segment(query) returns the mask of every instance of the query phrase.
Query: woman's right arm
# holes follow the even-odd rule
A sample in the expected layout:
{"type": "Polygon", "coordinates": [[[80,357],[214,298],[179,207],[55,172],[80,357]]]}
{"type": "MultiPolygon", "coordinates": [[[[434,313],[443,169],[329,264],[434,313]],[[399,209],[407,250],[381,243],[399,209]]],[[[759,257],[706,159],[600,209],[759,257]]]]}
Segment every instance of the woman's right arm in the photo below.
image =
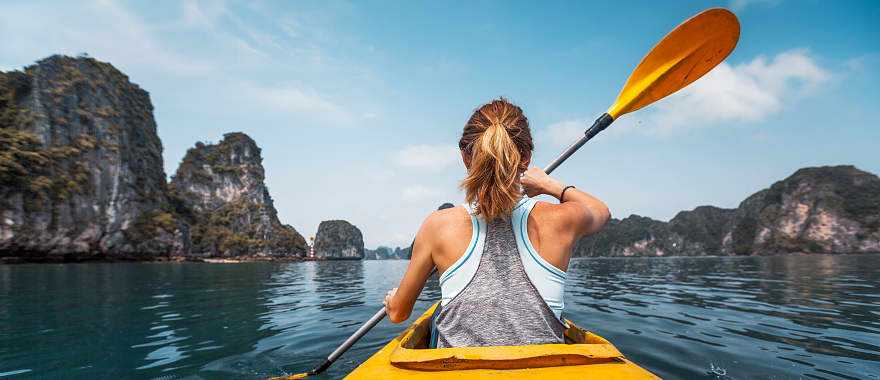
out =
{"type": "Polygon", "coordinates": [[[529,197],[545,194],[552,196],[560,200],[559,208],[564,227],[570,228],[569,232],[573,234],[575,239],[600,231],[610,218],[610,212],[606,204],[597,198],[576,188],[569,188],[565,191],[564,198],[560,199],[565,185],[548,175],[541,169],[537,167],[531,167],[524,174],[521,180],[524,190],[529,197]]]}

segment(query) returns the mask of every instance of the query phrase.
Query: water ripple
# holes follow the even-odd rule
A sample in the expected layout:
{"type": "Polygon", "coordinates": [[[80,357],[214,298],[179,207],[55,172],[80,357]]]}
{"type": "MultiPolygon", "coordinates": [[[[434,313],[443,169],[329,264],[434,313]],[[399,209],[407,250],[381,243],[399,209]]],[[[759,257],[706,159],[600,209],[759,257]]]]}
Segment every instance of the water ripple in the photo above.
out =
{"type": "MultiPolygon", "coordinates": [[[[0,266],[0,378],[16,377],[257,379],[310,369],[380,307],[384,292],[395,285],[408,263],[404,261],[222,264],[109,264],[0,266]]],[[[762,379],[835,378],[880,378],[880,255],[867,256],[790,256],[786,257],[577,259],[572,262],[568,274],[565,316],[605,337],[636,362],[666,378],[762,379]]],[[[405,327],[383,321],[326,373],[326,378],[340,378],[405,327]]],[[[416,310],[420,312],[440,297],[436,281],[431,281],[419,297],[416,310]]]]}

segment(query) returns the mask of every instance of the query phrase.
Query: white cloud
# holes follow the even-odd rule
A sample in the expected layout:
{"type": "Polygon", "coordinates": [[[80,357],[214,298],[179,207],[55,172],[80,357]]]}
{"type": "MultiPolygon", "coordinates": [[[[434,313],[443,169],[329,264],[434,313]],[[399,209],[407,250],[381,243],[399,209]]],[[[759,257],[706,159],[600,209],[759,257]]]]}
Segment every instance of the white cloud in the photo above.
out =
{"type": "Polygon", "coordinates": [[[209,27],[213,28],[216,20],[222,15],[226,14],[226,8],[224,3],[219,1],[210,1],[186,0],[181,3],[183,22],[187,25],[192,26],[209,27]]]}
{"type": "Polygon", "coordinates": [[[460,161],[460,151],[456,146],[450,145],[412,145],[404,148],[393,155],[392,160],[395,165],[406,168],[438,171],[446,168],[455,163],[460,161]]]}
{"type": "Polygon", "coordinates": [[[731,0],[728,7],[735,11],[742,11],[751,6],[756,5],[761,5],[769,7],[775,6],[779,4],[780,0],[731,0]]]}
{"type": "Polygon", "coordinates": [[[443,192],[438,189],[428,187],[423,185],[416,184],[407,186],[401,191],[401,200],[405,202],[416,203],[416,202],[433,201],[440,202],[443,198],[443,192]]]}
{"type": "Polygon", "coordinates": [[[831,73],[819,66],[805,49],[797,49],[781,53],[769,60],[764,56],[758,56],[749,62],[733,66],[723,63],[698,81],[667,99],[658,103],[646,123],[649,127],[666,129],[684,126],[712,125],[721,122],[759,122],[782,110],[787,103],[808,94],[831,78],[831,73]]]}
{"type": "MultiPolygon", "coordinates": [[[[723,62],[705,76],[684,89],[633,115],[625,116],[611,127],[611,133],[625,133],[635,130],[666,133],[688,128],[709,126],[727,122],[740,123],[750,123],[764,121],[798,99],[813,93],[832,78],[831,72],[820,66],[806,49],[796,49],[783,52],[769,59],[762,55],[742,64],[733,65],[723,62]]],[[[572,119],[554,123],[538,132],[538,137],[555,146],[566,146],[578,138],[589,125],[592,119],[572,119]]]]}
{"type": "Polygon", "coordinates": [[[293,85],[287,85],[275,87],[265,87],[246,83],[241,85],[244,93],[258,103],[274,110],[294,114],[307,114],[319,119],[335,123],[349,123],[352,119],[351,113],[341,106],[331,101],[314,91],[293,85]]]}
{"type": "Polygon", "coordinates": [[[0,35],[13,36],[0,44],[0,56],[20,60],[22,64],[29,64],[35,60],[56,53],[72,55],[86,52],[97,58],[125,68],[157,68],[169,73],[189,75],[204,74],[214,69],[212,64],[180,55],[164,47],[162,43],[152,36],[150,27],[139,18],[115,2],[103,0],[79,3],[35,4],[28,2],[16,4],[5,4],[0,11],[0,35]]]}
{"type": "Polygon", "coordinates": [[[583,136],[584,132],[589,126],[586,119],[573,119],[571,120],[566,120],[554,123],[538,131],[536,137],[539,145],[548,144],[555,147],[567,146],[583,136]]]}

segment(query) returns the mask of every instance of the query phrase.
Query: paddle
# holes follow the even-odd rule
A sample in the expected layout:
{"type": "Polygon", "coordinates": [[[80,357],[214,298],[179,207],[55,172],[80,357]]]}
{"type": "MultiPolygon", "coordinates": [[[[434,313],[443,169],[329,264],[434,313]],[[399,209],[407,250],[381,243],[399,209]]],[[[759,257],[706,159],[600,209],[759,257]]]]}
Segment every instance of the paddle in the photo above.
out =
{"type": "MultiPolygon", "coordinates": [[[[662,39],[642,60],[630,76],[613,105],[586,130],[584,136],[569,147],[555,160],[544,169],[549,174],[589,140],[606,128],[618,117],[644,107],[683,88],[704,75],[716,66],[732,52],[739,38],[740,28],[736,16],[726,9],[714,8],[702,12],[680,24],[662,39]]],[[[387,315],[384,306],[335,350],[331,353],[323,363],[309,372],[274,379],[298,379],[321,373],[325,370],[357,341],[387,315]]],[[[435,267],[429,276],[437,272],[435,267]]]]}
{"type": "Polygon", "coordinates": [[[699,13],[679,25],[664,37],[642,60],[632,73],[615,101],[605,114],[600,116],[581,138],[564,151],[558,158],[545,168],[545,172],[549,174],[589,140],[609,126],[613,121],[625,114],[638,110],[679,90],[703,76],[725,59],[733,50],[738,40],[740,32],[739,22],[733,13],[723,8],[712,8],[699,13]]]}

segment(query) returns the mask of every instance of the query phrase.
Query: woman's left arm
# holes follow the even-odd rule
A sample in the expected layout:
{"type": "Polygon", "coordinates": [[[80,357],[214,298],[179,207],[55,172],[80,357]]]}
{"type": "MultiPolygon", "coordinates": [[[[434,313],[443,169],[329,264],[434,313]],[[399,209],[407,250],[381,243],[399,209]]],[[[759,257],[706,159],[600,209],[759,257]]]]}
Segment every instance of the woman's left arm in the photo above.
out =
{"type": "Polygon", "coordinates": [[[394,323],[401,323],[409,318],[417,298],[421,292],[434,266],[432,255],[432,239],[430,238],[433,222],[432,214],[423,223],[414,241],[409,265],[398,287],[391,290],[386,294],[384,303],[389,319],[394,323]]]}

